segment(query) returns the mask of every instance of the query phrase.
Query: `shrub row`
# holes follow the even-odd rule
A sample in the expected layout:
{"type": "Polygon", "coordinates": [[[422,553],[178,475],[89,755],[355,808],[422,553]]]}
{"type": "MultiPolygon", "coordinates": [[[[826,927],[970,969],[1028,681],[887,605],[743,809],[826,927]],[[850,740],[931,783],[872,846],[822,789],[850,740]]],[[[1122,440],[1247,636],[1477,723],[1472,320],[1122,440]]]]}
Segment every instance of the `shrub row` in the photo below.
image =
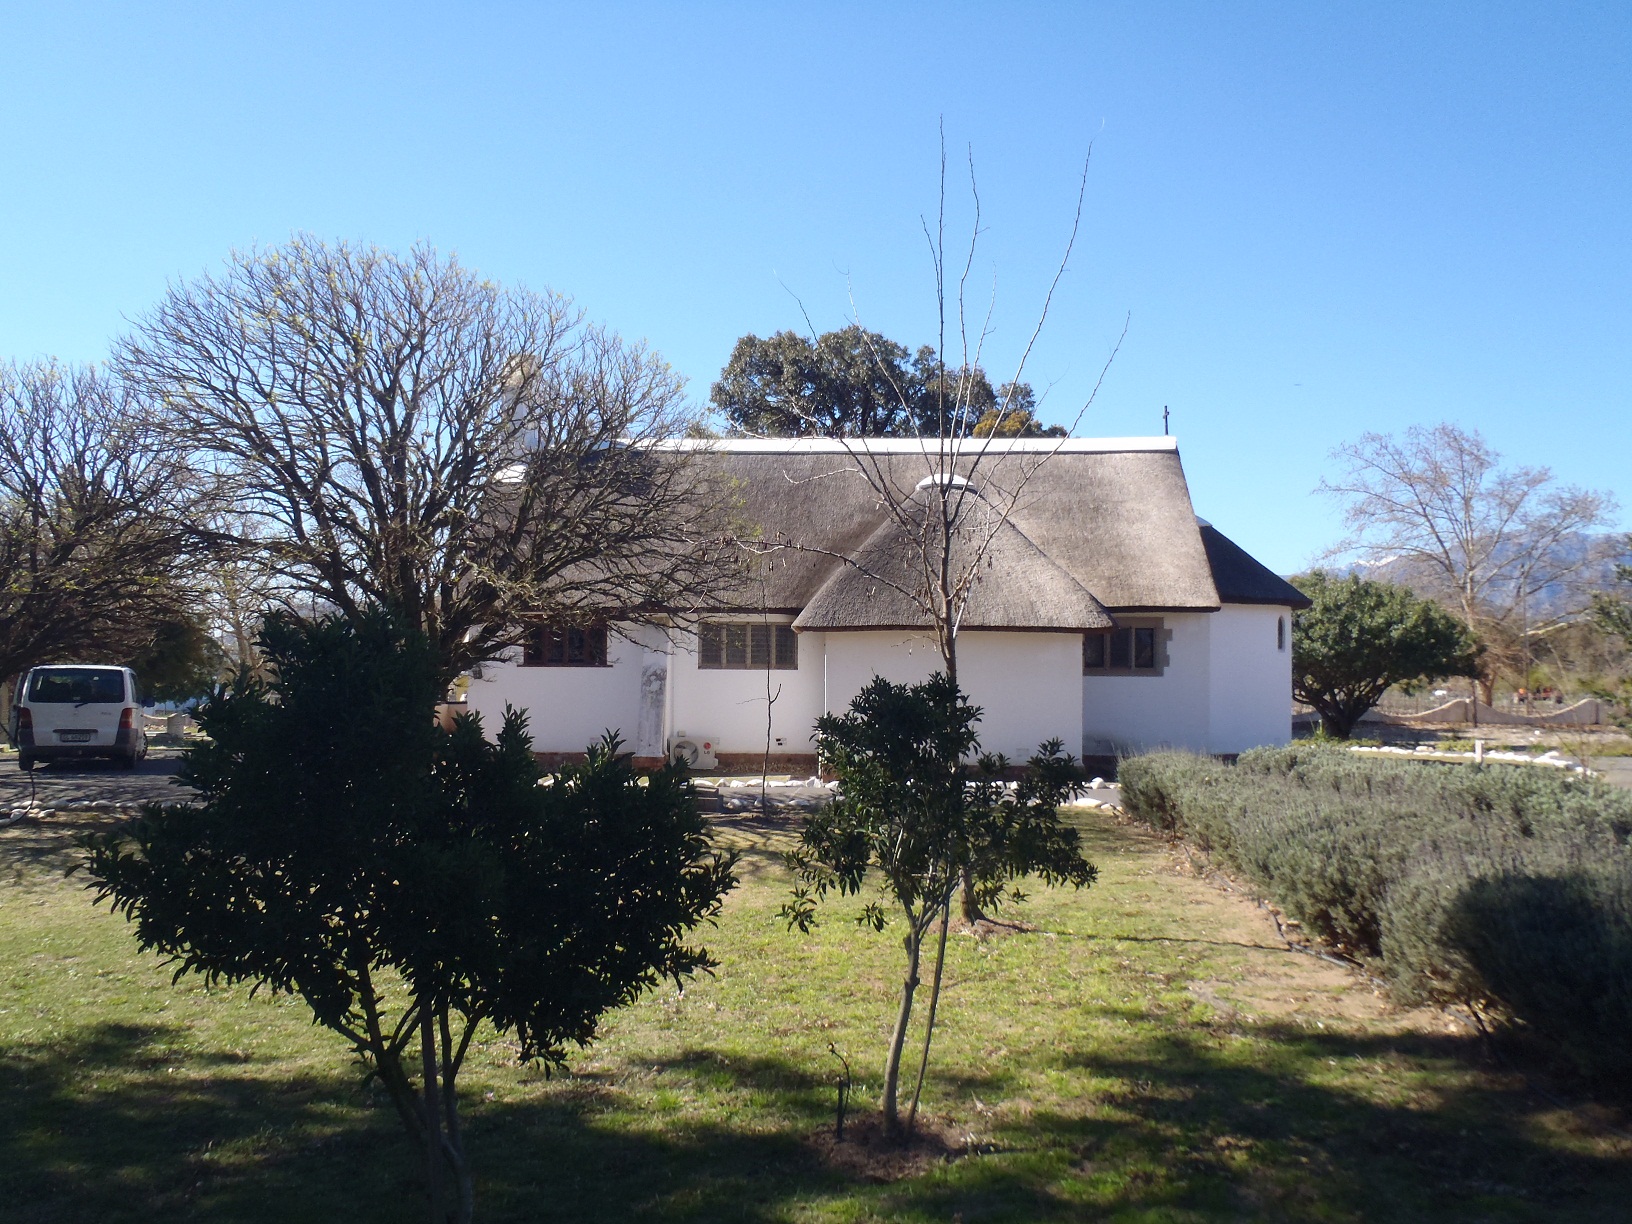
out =
{"type": "Polygon", "coordinates": [[[1359,757],[1339,747],[1295,746],[1247,752],[1234,766],[1184,753],[1159,753],[1123,761],[1119,772],[1128,813],[1165,832],[1185,837],[1246,878],[1306,929],[1378,968],[1402,1002],[1461,1001],[1493,1006],[1553,1041],[1587,1071],[1632,1073],[1632,793],[1553,770],[1449,765],[1359,757]]]}

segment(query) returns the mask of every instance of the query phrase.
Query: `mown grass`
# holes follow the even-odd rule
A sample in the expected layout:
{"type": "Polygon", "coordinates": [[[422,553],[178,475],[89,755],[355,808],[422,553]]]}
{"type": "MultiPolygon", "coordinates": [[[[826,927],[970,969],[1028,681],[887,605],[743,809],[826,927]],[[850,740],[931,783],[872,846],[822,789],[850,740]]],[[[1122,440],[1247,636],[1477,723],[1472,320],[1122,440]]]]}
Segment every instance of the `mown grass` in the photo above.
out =
{"type": "MultiPolygon", "coordinates": [[[[1102,881],[1087,894],[1039,890],[1022,914],[1035,931],[951,941],[942,1029],[925,1099],[933,1125],[966,1153],[895,1181],[871,1181],[828,1164],[810,1138],[832,1123],[837,1045],[861,1078],[856,1107],[872,1106],[899,967],[896,940],[856,929],[841,906],[814,937],[790,936],[774,916],[788,884],[773,851],[786,835],[746,820],[721,824],[721,836],[744,849],[743,882],[708,941],[723,961],[717,977],[651,996],[611,1021],[602,1040],[554,1079],[516,1065],[504,1041],[487,1040],[464,1077],[481,1219],[576,1221],[639,1219],[781,1221],[1624,1220],[1632,1194],[1632,1148],[1592,1107],[1561,1108],[1480,1062],[1474,1042],[1434,1013],[1394,1014],[1348,971],[1285,950],[1267,917],[1243,900],[1175,870],[1173,853],[1155,836],[1090,815],[1083,826],[1102,881]]],[[[124,922],[92,907],[77,880],[62,879],[64,830],[19,826],[0,835],[0,1216],[12,1221],[416,1219],[417,1174],[388,1103],[368,1088],[336,1037],[310,1025],[300,1004],[182,982],[135,950],[124,922]]]]}

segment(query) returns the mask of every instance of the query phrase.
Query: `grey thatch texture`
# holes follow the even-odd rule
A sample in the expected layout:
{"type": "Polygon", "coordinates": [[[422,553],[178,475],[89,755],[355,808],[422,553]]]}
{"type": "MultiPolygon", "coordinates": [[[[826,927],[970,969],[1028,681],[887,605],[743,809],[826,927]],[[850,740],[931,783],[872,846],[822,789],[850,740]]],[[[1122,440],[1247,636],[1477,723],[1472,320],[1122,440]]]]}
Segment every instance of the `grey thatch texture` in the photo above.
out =
{"type": "Polygon", "coordinates": [[[1311,606],[1311,600],[1285,580],[1263,565],[1209,524],[1199,524],[1201,536],[1220,598],[1224,603],[1280,605],[1300,609],[1311,606]]]}
{"type": "MultiPolygon", "coordinates": [[[[1085,627],[1089,606],[1061,584],[1067,577],[1101,608],[1111,611],[1211,611],[1221,606],[1176,450],[1161,440],[1132,439],[1123,445],[1072,440],[1063,446],[993,444],[979,459],[966,456],[956,465],[995,506],[1014,505],[1010,520],[1020,537],[1050,561],[1059,574],[1032,577],[1012,596],[980,592],[986,614],[994,615],[1009,601],[1017,608],[1051,593],[1064,599],[1056,614],[1059,629],[1085,627]]],[[[738,535],[758,543],[762,571],[753,602],[768,609],[792,613],[803,611],[846,564],[884,525],[888,510],[862,474],[862,464],[873,465],[898,498],[908,498],[920,480],[937,472],[935,456],[906,452],[899,442],[859,459],[832,443],[773,448],[764,443],[737,444],[719,442],[695,457],[726,480],[740,499],[738,535]]],[[[1021,573],[1021,549],[1005,538],[1011,578],[1021,573]]],[[[851,602],[857,593],[847,585],[842,593],[851,602]]]]}
{"type": "MultiPolygon", "coordinates": [[[[1112,627],[1113,621],[1099,601],[980,496],[969,493],[960,498],[948,557],[950,581],[967,591],[958,625],[964,629],[1081,630],[1112,627]]],[[[916,524],[910,527],[892,514],[850,556],[850,562],[837,566],[794,621],[795,629],[844,630],[929,627],[934,623],[925,602],[928,593],[937,590],[935,567],[941,558],[940,500],[933,494],[917,494],[905,507],[916,524]]]]}

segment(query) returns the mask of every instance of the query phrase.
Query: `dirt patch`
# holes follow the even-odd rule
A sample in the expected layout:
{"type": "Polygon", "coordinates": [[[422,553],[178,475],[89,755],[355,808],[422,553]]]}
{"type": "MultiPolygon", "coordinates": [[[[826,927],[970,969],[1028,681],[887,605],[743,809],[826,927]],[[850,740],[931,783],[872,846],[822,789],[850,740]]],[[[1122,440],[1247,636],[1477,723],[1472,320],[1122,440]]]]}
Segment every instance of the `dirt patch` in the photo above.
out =
{"type": "MultiPolygon", "coordinates": [[[[982,941],[998,938],[1035,933],[1039,928],[1032,924],[1021,920],[983,917],[971,923],[961,918],[954,919],[949,926],[949,935],[971,937],[982,941]]],[[[931,939],[939,932],[937,928],[931,932],[931,939]]]]}
{"type": "Polygon", "coordinates": [[[889,1183],[917,1176],[937,1164],[944,1163],[972,1153],[964,1136],[950,1127],[920,1116],[913,1135],[905,1141],[889,1141],[884,1136],[881,1115],[863,1114],[846,1119],[844,1139],[837,1139],[832,1125],[806,1136],[805,1142],[827,1168],[856,1180],[876,1184],[889,1183]]]}

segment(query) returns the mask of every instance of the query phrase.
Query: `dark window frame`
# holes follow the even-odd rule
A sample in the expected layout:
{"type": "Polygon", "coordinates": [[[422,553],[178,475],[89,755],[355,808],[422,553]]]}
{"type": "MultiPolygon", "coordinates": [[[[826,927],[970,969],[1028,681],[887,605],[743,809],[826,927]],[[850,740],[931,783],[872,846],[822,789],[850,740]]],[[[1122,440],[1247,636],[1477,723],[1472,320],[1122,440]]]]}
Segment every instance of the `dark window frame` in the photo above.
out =
{"type": "Polygon", "coordinates": [[[1170,663],[1168,647],[1171,635],[1160,618],[1138,617],[1122,617],[1112,629],[1089,631],[1083,635],[1082,670],[1084,676],[1161,676],[1170,663]]]}
{"type": "Polygon", "coordinates": [[[699,670],[799,670],[798,636],[790,623],[716,620],[699,622],[697,633],[697,666],[699,670]]]}
{"type": "Polygon", "coordinates": [[[539,625],[532,629],[524,642],[521,667],[610,667],[609,636],[606,625],[576,626],[539,625]]]}

